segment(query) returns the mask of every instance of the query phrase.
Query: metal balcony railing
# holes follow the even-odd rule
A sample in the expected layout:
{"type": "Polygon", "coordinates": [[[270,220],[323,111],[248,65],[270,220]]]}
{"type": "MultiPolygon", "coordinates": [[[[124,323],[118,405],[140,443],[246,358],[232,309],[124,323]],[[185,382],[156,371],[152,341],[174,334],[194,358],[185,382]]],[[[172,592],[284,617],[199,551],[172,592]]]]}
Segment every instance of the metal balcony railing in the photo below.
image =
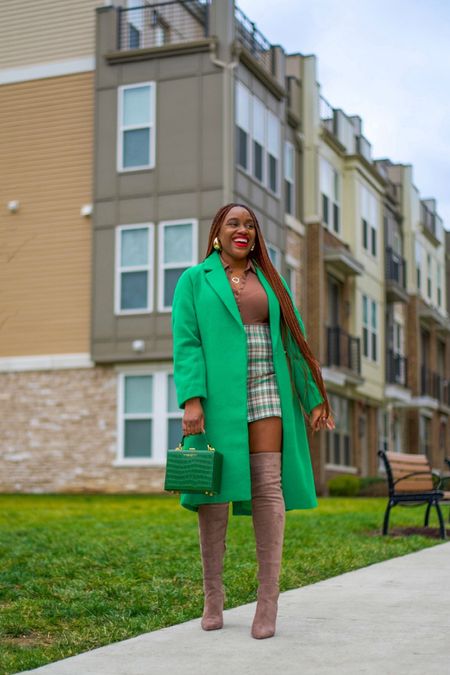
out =
{"type": "Polygon", "coordinates": [[[361,374],[360,338],[350,335],[339,326],[327,326],[327,366],[333,366],[344,367],[358,374],[361,374]]]}
{"type": "Polygon", "coordinates": [[[436,215],[421,201],[421,221],[425,228],[429,230],[437,238],[436,221],[436,215]]]}
{"type": "Polygon", "coordinates": [[[331,105],[323,96],[319,96],[319,112],[321,123],[329,132],[337,136],[338,132],[337,127],[337,122],[334,108],[331,105]]]}
{"type": "Polygon", "coordinates": [[[141,49],[191,41],[203,38],[207,35],[208,27],[208,4],[199,0],[171,0],[166,2],[147,3],[137,7],[119,7],[117,44],[119,50],[141,49]]]}
{"type": "Polygon", "coordinates": [[[275,74],[273,53],[272,46],[262,33],[257,29],[256,24],[245,15],[240,8],[235,6],[235,24],[236,38],[241,44],[264,69],[271,75],[275,74]]]}
{"type": "Polygon", "coordinates": [[[407,357],[404,356],[395,352],[390,348],[387,353],[386,366],[386,382],[393,384],[398,384],[403,386],[407,386],[407,357]]]}
{"type": "Polygon", "coordinates": [[[401,287],[406,289],[406,260],[391,248],[393,247],[387,246],[385,250],[385,270],[386,280],[394,281],[398,283],[401,287]]]}
{"type": "Polygon", "coordinates": [[[437,373],[427,368],[426,366],[422,365],[420,371],[420,391],[421,395],[427,395],[438,400],[444,401],[445,397],[449,395],[444,390],[448,390],[448,381],[443,378],[437,373]]]}

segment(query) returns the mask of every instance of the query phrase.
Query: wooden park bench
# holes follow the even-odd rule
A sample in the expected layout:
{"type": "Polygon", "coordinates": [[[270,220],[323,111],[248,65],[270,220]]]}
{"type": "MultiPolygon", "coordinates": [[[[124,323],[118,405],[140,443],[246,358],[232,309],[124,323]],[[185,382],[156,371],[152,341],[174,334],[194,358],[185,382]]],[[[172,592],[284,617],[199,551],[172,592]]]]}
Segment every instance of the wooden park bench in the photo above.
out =
{"type": "Polygon", "coordinates": [[[398,504],[402,506],[415,506],[427,504],[424,526],[428,526],[431,507],[435,507],[437,512],[441,539],[446,539],[445,525],[440,505],[441,500],[447,501],[450,497],[450,492],[445,492],[440,488],[442,481],[439,473],[431,469],[427,457],[422,454],[415,454],[380,451],[378,453],[384,463],[388,482],[389,498],[384,518],[382,535],[387,535],[388,531],[390,510],[394,506],[398,504]]]}

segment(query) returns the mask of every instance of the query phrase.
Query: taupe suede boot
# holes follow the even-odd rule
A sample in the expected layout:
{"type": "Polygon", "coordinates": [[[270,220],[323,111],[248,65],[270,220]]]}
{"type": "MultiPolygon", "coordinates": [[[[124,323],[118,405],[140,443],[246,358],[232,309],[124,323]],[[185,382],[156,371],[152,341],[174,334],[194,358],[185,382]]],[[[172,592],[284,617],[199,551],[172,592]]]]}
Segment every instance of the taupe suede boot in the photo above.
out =
{"type": "Polygon", "coordinates": [[[212,630],[222,628],[223,622],[224,591],[222,582],[223,560],[226,549],[226,535],[229,511],[229,502],[223,503],[202,504],[198,508],[198,528],[203,570],[204,610],[200,626],[205,630],[212,630]]]}
{"type": "Polygon", "coordinates": [[[279,592],[279,576],[281,565],[284,537],[285,515],[285,505],[281,485],[281,452],[257,452],[250,454],[250,458],[252,489],[252,520],[255,534],[259,584],[257,594],[257,605],[251,631],[252,637],[260,639],[274,636],[275,630],[279,592]]]}

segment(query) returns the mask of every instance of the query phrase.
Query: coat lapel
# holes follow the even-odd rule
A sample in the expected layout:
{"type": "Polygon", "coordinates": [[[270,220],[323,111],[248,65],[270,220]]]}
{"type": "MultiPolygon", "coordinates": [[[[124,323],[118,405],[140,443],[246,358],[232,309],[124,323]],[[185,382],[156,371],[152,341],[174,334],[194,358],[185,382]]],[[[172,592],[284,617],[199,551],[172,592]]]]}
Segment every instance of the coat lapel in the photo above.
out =
{"type": "MultiPolygon", "coordinates": [[[[207,281],[225,305],[235,320],[243,327],[243,324],[239,310],[225,270],[220,259],[218,250],[214,250],[202,263],[207,281]]],[[[275,348],[280,337],[279,323],[280,319],[280,309],[278,300],[273,290],[255,261],[255,267],[257,275],[268,296],[269,310],[269,318],[273,350],[275,348]]]]}

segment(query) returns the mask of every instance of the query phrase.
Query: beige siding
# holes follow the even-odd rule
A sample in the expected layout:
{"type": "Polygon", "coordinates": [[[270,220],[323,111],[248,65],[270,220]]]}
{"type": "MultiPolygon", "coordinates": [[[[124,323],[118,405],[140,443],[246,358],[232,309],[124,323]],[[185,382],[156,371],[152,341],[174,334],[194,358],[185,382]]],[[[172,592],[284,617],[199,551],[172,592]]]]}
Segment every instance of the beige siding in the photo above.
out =
{"type": "Polygon", "coordinates": [[[0,169],[1,208],[0,213],[0,356],[89,352],[90,300],[91,219],[80,216],[81,206],[92,201],[93,92],[93,73],[84,73],[1,86],[2,105],[0,112],[0,146],[2,150],[0,169]],[[5,206],[11,200],[19,200],[20,210],[11,214],[5,206]]]}
{"type": "Polygon", "coordinates": [[[0,40],[0,69],[58,61],[93,55],[95,51],[94,41],[95,37],[95,8],[103,4],[100,0],[29,0],[22,2],[9,0],[1,3],[0,40]]]}

